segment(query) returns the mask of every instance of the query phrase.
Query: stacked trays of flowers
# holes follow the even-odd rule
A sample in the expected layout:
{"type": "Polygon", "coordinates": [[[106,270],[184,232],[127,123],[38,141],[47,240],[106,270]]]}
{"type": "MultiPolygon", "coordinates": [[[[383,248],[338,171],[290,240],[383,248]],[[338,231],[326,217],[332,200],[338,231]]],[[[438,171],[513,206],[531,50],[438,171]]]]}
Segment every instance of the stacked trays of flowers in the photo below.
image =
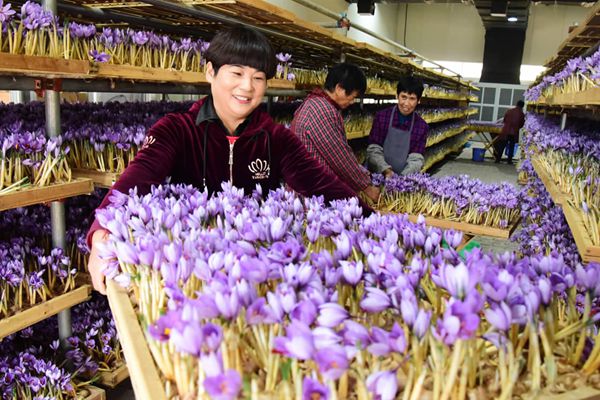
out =
{"type": "Polygon", "coordinates": [[[422,171],[426,171],[436,163],[444,159],[448,155],[461,150],[474,134],[473,132],[468,132],[468,131],[449,138],[430,147],[426,148],[424,155],[425,161],[422,171]]]}
{"type": "Polygon", "coordinates": [[[435,177],[422,173],[403,176],[395,175],[391,178],[385,180],[382,175],[377,175],[373,181],[373,185],[382,186],[382,194],[377,208],[383,212],[404,213],[411,215],[421,215],[451,221],[463,222],[469,224],[506,229],[513,226],[518,219],[522,194],[511,185],[507,183],[495,184],[487,184],[477,179],[473,179],[466,175],[456,176],[435,177]]]}
{"type": "Polygon", "coordinates": [[[567,196],[567,202],[566,207],[572,207],[580,219],[591,244],[596,247],[600,246],[600,138],[594,125],[588,126],[579,126],[561,131],[556,122],[546,120],[539,116],[528,114],[526,121],[526,129],[529,136],[527,140],[537,148],[535,157],[563,194],[567,196]]]}
{"type": "MultiPolygon", "coordinates": [[[[69,147],[63,143],[62,137],[47,138],[43,127],[34,128],[25,127],[20,123],[8,123],[0,125],[0,195],[9,193],[32,185],[39,187],[46,186],[56,183],[65,183],[71,181],[71,171],[66,158],[69,152],[69,147]]],[[[0,120],[5,121],[2,110],[6,106],[0,106],[0,120]]]]}
{"type": "Polygon", "coordinates": [[[552,75],[544,76],[539,84],[528,89],[524,97],[529,101],[536,102],[544,99],[548,99],[561,94],[574,93],[597,87],[600,82],[600,50],[587,57],[578,57],[568,60],[566,64],[562,70],[552,75]]]}
{"type": "Polygon", "coordinates": [[[6,191],[29,182],[41,185],[49,182],[64,181],[70,178],[72,168],[96,170],[106,172],[121,173],[133,158],[144,141],[146,131],[162,116],[169,113],[185,111],[191,106],[190,102],[107,103],[103,104],[88,103],[74,104],[65,104],[61,106],[61,125],[62,135],[58,138],[49,139],[45,138],[44,115],[44,103],[32,102],[24,104],[0,104],[0,118],[3,122],[0,132],[0,140],[3,144],[0,169],[3,173],[4,181],[0,176],[0,193],[3,187],[6,191]]]}
{"type": "Polygon", "coordinates": [[[427,135],[427,142],[426,146],[428,147],[438,143],[450,137],[456,136],[464,131],[468,126],[466,121],[456,121],[452,120],[452,121],[440,123],[435,125],[431,126],[429,131],[427,135]]]}
{"type": "Polygon", "coordinates": [[[204,54],[210,44],[202,40],[190,38],[174,38],[149,31],[103,27],[101,30],[94,25],[84,25],[73,22],[59,22],[58,18],[48,11],[44,11],[41,5],[27,0],[18,13],[9,4],[4,5],[0,14],[0,52],[79,60],[88,60],[113,64],[166,69],[174,69],[182,71],[203,71],[205,64],[204,54]]]}
{"type": "Polygon", "coordinates": [[[211,197],[188,186],[155,187],[147,196],[112,194],[113,206],[97,213],[100,223],[110,231],[110,240],[101,252],[110,260],[108,276],[129,287],[135,298],[148,344],[164,380],[164,388],[169,398],[235,398],[239,393],[248,398],[378,398],[382,399],[517,398],[568,391],[585,384],[592,386],[600,385],[600,341],[594,323],[598,305],[600,265],[572,266],[556,253],[519,258],[509,253],[497,257],[474,250],[462,260],[455,250],[463,235],[407,222],[407,216],[374,214],[362,219],[356,200],[337,201],[325,206],[319,198],[300,199],[281,188],[262,200],[259,190],[247,198],[237,189],[224,185],[224,191],[211,197]],[[442,237],[451,247],[441,248],[442,237]]]}
{"type": "Polygon", "coordinates": [[[97,381],[103,371],[112,370],[123,364],[123,357],[114,323],[106,298],[98,296],[72,308],[73,335],[67,339],[69,346],[67,350],[60,349],[58,334],[58,321],[56,317],[52,317],[3,339],[0,343],[0,376],[2,380],[0,387],[0,396],[4,399],[40,399],[44,398],[63,399],[91,399],[88,384],[97,381]]]}
{"type": "Polygon", "coordinates": [[[523,191],[521,207],[521,229],[511,239],[519,243],[519,250],[522,255],[531,256],[538,254],[549,254],[553,252],[562,254],[564,260],[570,267],[574,267],[581,262],[574,239],[561,207],[555,204],[543,183],[538,177],[530,162],[526,161],[521,165],[521,169],[528,177],[528,182],[523,191]]]}

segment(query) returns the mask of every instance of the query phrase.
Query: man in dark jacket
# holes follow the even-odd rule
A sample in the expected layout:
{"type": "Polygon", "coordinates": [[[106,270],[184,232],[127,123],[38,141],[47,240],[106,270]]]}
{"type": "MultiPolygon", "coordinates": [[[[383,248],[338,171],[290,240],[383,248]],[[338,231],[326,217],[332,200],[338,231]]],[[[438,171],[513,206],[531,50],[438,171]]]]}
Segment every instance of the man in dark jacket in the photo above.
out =
{"type": "Polygon", "coordinates": [[[496,158],[495,162],[499,163],[505,148],[507,145],[508,164],[512,164],[512,160],[514,151],[515,144],[518,143],[519,137],[519,131],[524,125],[525,119],[523,110],[524,104],[523,100],[519,100],[516,106],[506,112],[503,120],[504,124],[500,135],[496,141],[495,147],[496,151],[496,158]]]}
{"type": "MultiPolygon", "coordinates": [[[[197,102],[185,113],[168,115],[160,119],[148,132],[144,143],[137,155],[112,188],[126,194],[135,186],[139,195],[149,193],[151,185],[162,184],[169,175],[172,183],[184,183],[207,189],[209,193],[220,191],[222,181],[228,181],[250,194],[257,184],[261,185],[264,193],[279,187],[284,180],[291,188],[303,195],[322,195],[328,200],[354,197],[354,191],[326,170],[308,154],[300,140],[289,130],[273,121],[267,113],[258,108],[266,91],[267,79],[274,77],[276,65],[274,51],[266,37],[257,31],[246,27],[238,27],[217,33],[206,54],[207,64],[206,78],[211,85],[211,96],[197,102]]],[[[88,233],[87,240],[91,250],[88,266],[94,288],[105,294],[103,271],[107,262],[98,258],[98,244],[107,240],[108,232],[95,220],[88,233]]],[[[100,208],[108,206],[110,192],[102,202],[100,208]]],[[[363,210],[370,211],[362,201],[363,210]]]]}

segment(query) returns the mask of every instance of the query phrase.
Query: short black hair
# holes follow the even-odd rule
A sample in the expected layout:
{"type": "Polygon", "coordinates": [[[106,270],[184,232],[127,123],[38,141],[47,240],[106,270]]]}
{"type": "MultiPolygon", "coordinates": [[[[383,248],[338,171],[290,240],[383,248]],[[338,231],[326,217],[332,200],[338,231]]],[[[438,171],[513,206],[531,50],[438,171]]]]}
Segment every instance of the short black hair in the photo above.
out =
{"type": "Polygon", "coordinates": [[[523,108],[525,104],[523,100],[519,100],[517,103],[517,107],[522,108],[523,108]]]}
{"type": "Polygon", "coordinates": [[[238,65],[249,66],[265,73],[268,80],[275,76],[276,66],[275,52],[271,44],[264,34],[255,29],[240,25],[236,25],[231,28],[219,31],[213,38],[207,51],[205,56],[207,61],[211,62],[216,74],[222,65],[238,65]]]}
{"type": "Polygon", "coordinates": [[[328,91],[334,91],[338,83],[342,89],[343,88],[348,95],[356,91],[357,91],[361,97],[365,93],[367,84],[365,75],[359,67],[350,63],[340,63],[333,66],[329,71],[325,81],[324,88],[328,91]]]}
{"type": "Polygon", "coordinates": [[[422,96],[424,89],[423,81],[419,78],[412,76],[404,76],[399,79],[397,86],[397,95],[403,92],[410,94],[415,94],[419,100],[422,96]]]}

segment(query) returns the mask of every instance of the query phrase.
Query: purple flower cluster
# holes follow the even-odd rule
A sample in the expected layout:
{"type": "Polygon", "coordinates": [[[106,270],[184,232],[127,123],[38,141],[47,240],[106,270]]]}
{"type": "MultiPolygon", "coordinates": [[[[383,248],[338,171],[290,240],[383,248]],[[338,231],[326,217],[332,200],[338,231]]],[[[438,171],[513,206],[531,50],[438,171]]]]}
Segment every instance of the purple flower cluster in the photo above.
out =
{"type": "Polygon", "coordinates": [[[435,177],[423,173],[404,176],[395,175],[389,179],[384,179],[379,175],[375,176],[372,182],[376,185],[384,185],[383,204],[382,208],[388,211],[412,214],[416,215],[421,214],[446,219],[450,219],[483,225],[487,225],[505,228],[520,212],[519,206],[522,198],[521,193],[508,183],[492,184],[487,184],[477,179],[473,179],[465,175],[457,176],[435,177]]]}
{"type": "Polygon", "coordinates": [[[540,83],[528,89],[525,94],[525,98],[529,101],[536,101],[544,94],[549,95],[553,94],[557,90],[564,90],[570,79],[577,80],[573,89],[568,91],[577,91],[580,87],[581,83],[594,85],[600,78],[600,50],[587,57],[578,57],[568,60],[566,64],[562,70],[552,75],[543,76],[540,83]]]}
{"type": "MultiPolygon", "coordinates": [[[[340,378],[350,375],[355,383],[367,381],[366,389],[378,397],[394,398],[399,388],[396,371],[406,362],[436,379],[446,372],[432,370],[446,367],[424,364],[429,354],[477,344],[474,338],[495,338],[512,329],[517,333],[503,338],[504,343],[528,334],[552,305],[569,301],[565,293],[578,289],[596,292],[598,281],[588,282],[596,267],[577,275],[559,254],[539,254],[519,260],[513,253],[496,256],[474,251],[461,260],[454,248],[461,242],[462,234],[409,223],[406,216],[395,214],[362,216],[355,200],[337,201],[326,206],[320,198],[301,199],[282,189],[270,192],[264,201],[259,190],[247,198],[241,191],[224,183],[223,191],[212,196],[187,186],[158,186],[145,196],[112,194],[112,207],[98,211],[97,218],[110,233],[110,240],[100,253],[110,261],[107,275],[136,289],[142,320],[147,322],[154,354],[164,354],[155,360],[165,374],[178,369],[178,359],[194,367],[189,376],[200,377],[205,389],[197,387],[194,379],[178,382],[179,396],[220,389],[224,398],[233,398],[240,387],[241,376],[253,381],[258,374],[267,377],[259,390],[275,390],[281,370],[287,370],[305,393],[324,393],[340,378]],[[449,249],[441,249],[442,238],[451,245],[449,249]],[[244,369],[237,360],[250,360],[244,369]]],[[[478,368],[495,368],[481,360],[478,368]]],[[[454,186],[465,184],[459,177],[454,186]]]]}
{"type": "Polygon", "coordinates": [[[453,136],[463,131],[466,124],[465,121],[456,121],[452,120],[452,121],[440,123],[432,126],[428,132],[427,137],[427,146],[437,143],[443,140],[448,137],[453,136]]]}
{"type": "Polygon", "coordinates": [[[46,300],[56,295],[61,294],[74,288],[77,269],[71,266],[70,258],[65,255],[62,249],[57,248],[47,251],[34,245],[32,239],[22,238],[14,238],[9,241],[0,241],[0,287],[3,294],[0,298],[0,316],[6,317],[24,308],[46,300]]]}
{"type": "MultiPolygon", "coordinates": [[[[0,105],[0,117],[4,123],[0,130],[0,141],[3,153],[8,157],[20,158],[25,165],[38,168],[50,152],[56,157],[63,153],[70,165],[77,168],[96,169],[115,172],[122,172],[142,144],[147,130],[162,116],[168,113],[187,110],[192,104],[187,102],[112,103],[100,104],[88,103],[64,105],[61,108],[62,117],[61,121],[62,135],[56,139],[47,139],[45,135],[44,104],[37,102],[23,104],[0,105]]],[[[21,169],[14,168],[15,174],[21,169]]]]}
{"type": "Polygon", "coordinates": [[[560,206],[555,205],[544,185],[529,162],[524,162],[520,168],[528,175],[528,183],[523,190],[524,194],[521,206],[521,228],[511,239],[519,243],[519,252],[525,256],[532,256],[536,254],[561,253],[566,264],[573,268],[581,262],[578,251],[571,232],[560,206]]]}
{"type": "Polygon", "coordinates": [[[72,319],[73,335],[67,339],[70,347],[65,350],[60,348],[58,334],[58,317],[52,317],[5,338],[0,344],[0,378],[0,395],[2,399],[15,399],[6,395],[14,390],[20,391],[25,378],[35,382],[31,396],[17,396],[17,398],[36,398],[35,394],[41,395],[45,391],[54,390],[54,398],[71,398],[72,393],[77,381],[95,379],[97,373],[114,369],[123,363],[123,357],[117,335],[115,324],[106,298],[98,295],[86,302],[72,308],[72,319]],[[23,365],[23,360],[33,361],[23,365]]]}
{"type": "Polygon", "coordinates": [[[189,71],[201,71],[205,63],[204,55],[210,44],[201,39],[183,38],[175,38],[155,33],[151,31],[114,28],[104,27],[101,32],[93,25],[70,22],[61,24],[51,12],[43,10],[42,6],[28,0],[22,7],[20,14],[15,13],[10,4],[0,3],[0,40],[0,52],[79,59],[158,68],[172,68],[189,71]],[[4,35],[11,37],[3,39],[4,35]]]}

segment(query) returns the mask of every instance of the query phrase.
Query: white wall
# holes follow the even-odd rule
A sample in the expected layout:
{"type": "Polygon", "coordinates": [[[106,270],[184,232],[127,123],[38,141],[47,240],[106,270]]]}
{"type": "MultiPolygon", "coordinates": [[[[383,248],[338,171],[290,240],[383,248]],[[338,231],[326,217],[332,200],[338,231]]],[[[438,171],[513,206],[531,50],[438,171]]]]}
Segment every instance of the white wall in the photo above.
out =
{"type": "MultiPolygon", "coordinates": [[[[387,38],[393,41],[395,41],[399,4],[387,4],[377,3],[375,9],[375,14],[363,16],[357,13],[357,4],[350,4],[348,8],[348,17],[350,21],[387,38]]],[[[388,43],[375,39],[364,33],[356,29],[350,28],[348,33],[348,37],[357,41],[369,43],[386,51],[397,53],[401,51],[399,48],[388,43]]]]}
{"type": "MultiPolygon", "coordinates": [[[[388,4],[376,3],[375,16],[359,16],[356,12],[356,4],[349,4],[343,0],[309,0],[336,13],[347,12],[351,22],[361,25],[409,48],[432,60],[454,61],[466,63],[482,63],[485,40],[485,30],[475,7],[458,3],[410,4],[388,4]],[[405,17],[407,21],[405,28],[405,17]]],[[[589,12],[588,8],[577,6],[549,5],[537,5],[531,4],[522,64],[536,66],[542,65],[551,55],[555,54],[558,47],[567,36],[569,26],[582,21],[589,12]]],[[[311,10],[291,0],[265,0],[294,13],[301,18],[317,24],[334,24],[333,19],[311,10]]],[[[370,37],[355,29],[350,28],[347,36],[358,41],[366,42],[388,51],[393,51],[393,46],[370,37]]]]}
{"type": "Polygon", "coordinates": [[[573,6],[553,5],[534,5],[533,2],[530,8],[530,13],[522,63],[532,65],[543,65],[547,59],[556,53],[560,45],[568,35],[568,30],[569,26],[582,22],[590,11],[588,8],[573,6]]]}
{"type": "Polygon", "coordinates": [[[448,3],[444,4],[417,4],[401,5],[398,9],[396,40],[404,44],[404,22],[406,17],[406,47],[410,48],[430,59],[437,60],[472,62],[481,62],[483,58],[485,32],[483,25],[475,7],[456,3],[448,3]]]}

